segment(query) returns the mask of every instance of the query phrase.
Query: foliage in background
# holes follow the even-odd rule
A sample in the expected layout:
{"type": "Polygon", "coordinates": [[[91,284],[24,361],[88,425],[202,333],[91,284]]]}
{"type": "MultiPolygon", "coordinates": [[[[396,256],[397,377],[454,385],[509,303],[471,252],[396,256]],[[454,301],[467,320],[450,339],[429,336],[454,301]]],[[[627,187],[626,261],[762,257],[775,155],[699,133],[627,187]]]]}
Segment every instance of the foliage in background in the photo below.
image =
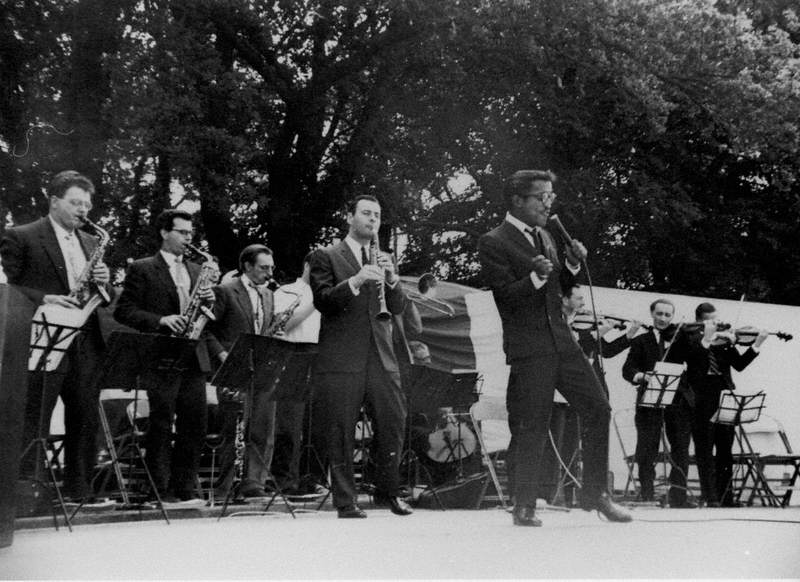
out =
{"type": "MultiPolygon", "coordinates": [[[[792,1],[710,0],[461,0],[323,1],[276,0],[33,0],[0,6],[0,215],[17,224],[45,212],[42,184],[56,171],[71,167],[89,174],[99,186],[98,214],[115,239],[109,259],[115,266],[154,250],[157,243],[149,224],[159,210],[182,202],[199,209],[202,235],[229,269],[242,245],[262,239],[276,251],[277,264],[291,274],[308,248],[329,241],[343,224],[342,205],[352,195],[369,191],[382,199],[386,225],[408,235],[401,266],[408,274],[431,270],[454,281],[480,286],[475,253],[477,238],[500,220],[504,211],[498,196],[503,177],[520,168],[550,168],[558,174],[556,211],[573,235],[588,244],[594,283],[667,292],[800,304],[799,194],[800,22],[792,1]]],[[[385,227],[383,247],[392,246],[385,227]]]]}

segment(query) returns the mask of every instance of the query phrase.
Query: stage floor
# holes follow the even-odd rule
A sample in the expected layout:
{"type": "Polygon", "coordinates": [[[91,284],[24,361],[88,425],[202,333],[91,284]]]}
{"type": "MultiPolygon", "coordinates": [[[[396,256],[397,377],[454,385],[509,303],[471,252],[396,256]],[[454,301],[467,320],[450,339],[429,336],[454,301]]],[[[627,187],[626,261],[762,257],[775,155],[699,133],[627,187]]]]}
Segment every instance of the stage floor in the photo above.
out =
{"type": "Polygon", "coordinates": [[[370,579],[424,578],[428,579],[599,578],[800,578],[800,508],[674,509],[640,507],[633,510],[636,521],[628,524],[611,524],[584,510],[538,512],[545,524],[542,528],[513,527],[510,515],[501,509],[436,511],[418,509],[413,516],[398,517],[383,509],[370,509],[366,520],[338,520],[334,511],[300,514],[296,520],[287,514],[252,517],[173,519],[171,524],[155,521],[77,525],[74,530],[30,529],[16,531],[13,546],[0,550],[0,577],[6,579],[370,579]]]}

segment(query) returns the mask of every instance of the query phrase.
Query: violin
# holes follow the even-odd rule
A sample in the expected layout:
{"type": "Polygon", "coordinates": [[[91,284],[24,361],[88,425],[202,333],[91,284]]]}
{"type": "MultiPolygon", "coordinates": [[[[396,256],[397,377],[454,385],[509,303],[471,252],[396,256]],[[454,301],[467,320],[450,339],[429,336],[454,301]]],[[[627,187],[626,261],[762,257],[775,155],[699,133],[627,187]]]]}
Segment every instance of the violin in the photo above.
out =
{"type": "MultiPolygon", "coordinates": [[[[735,337],[735,342],[727,337],[716,338],[712,341],[712,345],[727,345],[725,344],[748,346],[752,345],[761,331],[754,326],[743,326],[733,329],[731,324],[720,322],[716,322],[716,331],[720,332],[725,331],[731,331],[735,337]]],[[[703,322],[693,322],[689,323],[684,323],[679,325],[680,329],[687,333],[703,332],[705,325],[703,322]]],[[[770,331],[767,335],[773,335],[783,341],[789,341],[793,339],[793,335],[782,331],[770,331]]],[[[670,324],[671,326],[676,324],[670,324]]]]}
{"type": "Polygon", "coordinates": [[[627,325],[630,321],[622,318],[598,313],[595,320],[595,314],[588,310],[577,310],[571,325],[572,330],[577,332],[582,331],[593,331],[597,330],[599,321],[604,320],[613,320],[612,328],[622,330],[626,329],[627,325]]]}

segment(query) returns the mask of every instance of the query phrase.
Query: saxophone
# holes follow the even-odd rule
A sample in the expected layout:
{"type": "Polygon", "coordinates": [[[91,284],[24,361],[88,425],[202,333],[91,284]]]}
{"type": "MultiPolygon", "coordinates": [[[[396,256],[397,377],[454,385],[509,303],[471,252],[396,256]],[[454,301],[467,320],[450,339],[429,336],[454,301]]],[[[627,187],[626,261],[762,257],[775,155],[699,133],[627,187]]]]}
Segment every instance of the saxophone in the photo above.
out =
{"type": "Polygon", "coordinates": [[[89,314],[102,303],[109,303],[111,298],[105,286],[97,284],[92,277],[92,273],[96,265],[101,262],[111,239],[107,231],[84,216],[81,220],[95,230],[100,242],[87,261],[84,269],[78,278],[75,286],[68,295],[77,300],[80,308],[89,314]]]}
{"type": "Polygon", "coordinates": [[[275,314],[270,324],[267,328],[264,335],[271,336],[283,333],[288,323],[296,310],[299,306],[302,300],[302,295],[291,291],[283,290],[283,292],[296,296],[296,298],[289,307],[285,310],[275,314]]]}
{"type": "Polygon", "coordinates": [[[201,289],[216,284],[220,276],[219,267],[211,255],[188,243],[185,245],[193,252],[201,256],[205,259],[202,265],[201,272],[198,277],[187,304],[182,314],[186,319],[186,324],[179,336],[188,339],[198,339],[208,321],[216,319],[211,309],[205,305],[199,296],[201,289]]]}

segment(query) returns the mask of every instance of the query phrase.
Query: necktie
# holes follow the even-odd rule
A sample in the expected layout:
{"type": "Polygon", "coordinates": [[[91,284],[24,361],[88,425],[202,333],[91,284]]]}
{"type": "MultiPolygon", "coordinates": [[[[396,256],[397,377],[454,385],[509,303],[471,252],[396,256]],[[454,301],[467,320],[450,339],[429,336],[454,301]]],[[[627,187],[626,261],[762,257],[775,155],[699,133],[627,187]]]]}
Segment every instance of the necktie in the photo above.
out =
{"type": "Polygon", "coordinates": [[[708,370],[706,374],[716,376],[722,375],[721,374],[720,366],[713,346],[710,346],[708,353],[708,370]]]}
{"type": "Polygon", "coordinates": [[[182,258],[181,256],[177,256],[174,263],[176,288],[178,293],[180,312],[184,313],[189,302],[191,281],[187,270],[183,264],[182,258]]]}
{"type": "Polygon", "coordinates": [[[368,256],[366,250],[364,246],[361,246],[361,265],[363,266],[368,264],[369,262],[368,256]]]}
{"type": "Polygon", "coordinates": [[[666,351],[666,343],[662,334],[659,334],[658,346],[659,350],[659,354],[658,358],[659,360],[663,359],[664,356],[666,351]]]}
{"type": "Polygon", "coordinates": [[[264,323],[263,290],[257,285],[251,282],[250,281],[249,286],[256,291],[256,297],[254,313],[254,329],[255,333],[261,333],[263,329],[264,323]]]}
{"type": "Polygon", "coordinates": [[[78,253],[82,254],[82,250],[76,247],[77,239],[74,233],[68,233],[65,237],[66,243],[65,247],[66,253],[65,257],[67,266],[68,279],[70,290],[74,288],[82,272],[86,260],[81,261],[78,253]]]}

